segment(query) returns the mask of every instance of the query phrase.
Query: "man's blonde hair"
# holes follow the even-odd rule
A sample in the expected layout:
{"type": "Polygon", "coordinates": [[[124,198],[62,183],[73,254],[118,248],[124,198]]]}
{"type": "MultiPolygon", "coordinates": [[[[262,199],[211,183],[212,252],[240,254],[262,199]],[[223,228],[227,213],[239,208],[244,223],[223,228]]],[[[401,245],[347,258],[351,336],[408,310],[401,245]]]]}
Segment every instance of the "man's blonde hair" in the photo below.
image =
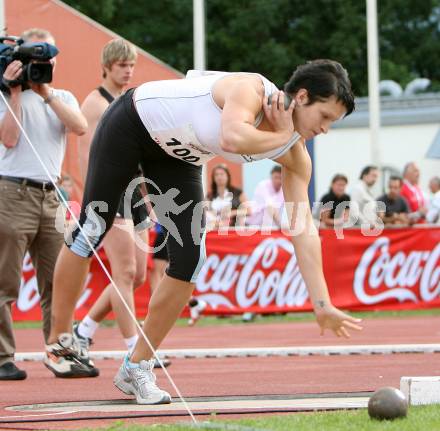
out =
{"type": "Polygon", "coordinates": [[[25,40],[25,41],[31,39],[31,38],[46,39],[51,39],[55,42],[55,39],[51,33],[47,30],[39,28],[31,28],[27,30],[26,30],[21,34],[21,38],[25,40]]]}
{"type": "MultiPolygon", "coordinates": [[[[103,67],[110,68],[115,62],[120,61],[135,61],[137,58],[137,53],[135,47],[131,43],[121,38],[110,40],[105,46],[102,51],[101,58],[101,63],[103,67]]],[[[105,70],[102,75],[105,79],[105,70]]]]}

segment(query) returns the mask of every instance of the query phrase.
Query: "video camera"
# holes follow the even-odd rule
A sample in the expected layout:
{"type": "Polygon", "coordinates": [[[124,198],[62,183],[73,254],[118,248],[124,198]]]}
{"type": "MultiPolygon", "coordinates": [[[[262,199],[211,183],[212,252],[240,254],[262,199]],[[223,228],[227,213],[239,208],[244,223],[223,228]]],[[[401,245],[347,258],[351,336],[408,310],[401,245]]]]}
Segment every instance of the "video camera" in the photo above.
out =
{"type": "Polygon", "coordinates": [[[0,37],[0,66],[1,88],[3,90],[7,87],[14,87],[20,85],[26,87],[28,82],[40,84],[45,83],[50,83],[52,80],[52,71],[53,67],[49,60],[56,56],[59,51],[55,46],[45,42],[25,42],[23,39],[13,36],[7,37],[0,37]],[[16,80],[10,81],[6,81],[3,76],[8,65],[15,60],[20,60],[23,64],[22,74],[16,80]],[[13,43],[4,43],[8,41],[13,43]]]}

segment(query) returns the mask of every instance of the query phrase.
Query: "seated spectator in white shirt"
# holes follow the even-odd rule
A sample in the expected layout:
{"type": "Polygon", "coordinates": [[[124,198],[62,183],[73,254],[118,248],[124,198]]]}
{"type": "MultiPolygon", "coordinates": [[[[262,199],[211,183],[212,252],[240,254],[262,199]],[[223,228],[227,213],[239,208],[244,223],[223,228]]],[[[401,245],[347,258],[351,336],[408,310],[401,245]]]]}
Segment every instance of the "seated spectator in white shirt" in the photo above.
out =
{"type": "Polygon", "coordinates": [[[429,185],[430,190],[432,194],[428,209],[428,212],[426,216],[426,221],[429,223],[435,223],[440,224],[440,177],[436,176],[431,179],[429,185]]]}
{"type": "Polygon", "coordinates": [[[263,226],[277,228],[281,228],[284,208],[284,197],[281,185],[282,185],[282,181],[281,166],[276,165],[272,168],[270,178],[262,181],[256,185],[253,200],[254,204],[251,216],[248,219],[248,224],[255,226],[263,226]]]}
{"type": "Polygon", "coordinates": [[[384,210],[378,212],[379,217],[381,218],[386,226],[398,225],[403,226],[408,226],[412,223],[409,217],[409,207],[407,201],[400,194],[404,180],[397,176],[390,176],[388,184],[388,193],[383,195],[378,198],[379,201],[384,203],[384,210]]]}
{"type": "Polygon", "coordinates": [[[366,166],[361,173],[359,182],[351,189],[351,212],[356,211],[353,206],[356,206],[359,212],[358,217],[357,225],[366,224],[375,225],[377,220],[376,207],[376,201],[374,195],[373,197],[372,189],[379,176],[379,171],[377,167],[373,166],[366,166]]]}
{"type": "Polygon", "coordinates": [[[329,192],[322,197],[320,201],[322,205],[320,212],[320,220],[323,227],[334,227],[341,226],[349,219],[349,206],[350,196],[346,193],[346,189],[348,182],[348,180],[346,176],[342,174],[336,174],[332,180],[329,192]]]}
{"type": "Polygon", "coordinates": [[[231,181],[231,173],[225,164],[219,164],[213,168],[211,176],[211,189],[207,197],[209,204],[208,210],[206,214],[207,218],[207,225],[209,229],[217,229],[221,227],[244,226],[245,218],[250,211],[247,202],[247,198],[241,189],[232,186],[231,181]]]}

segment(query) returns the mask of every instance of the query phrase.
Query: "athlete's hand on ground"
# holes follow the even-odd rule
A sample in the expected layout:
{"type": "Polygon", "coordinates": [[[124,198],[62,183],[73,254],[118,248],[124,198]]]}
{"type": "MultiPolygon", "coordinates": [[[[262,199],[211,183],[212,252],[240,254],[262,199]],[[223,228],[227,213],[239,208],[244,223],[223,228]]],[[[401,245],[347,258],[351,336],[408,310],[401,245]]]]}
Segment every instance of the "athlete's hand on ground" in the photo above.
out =
{"type": "Polygon", "coordinates": [[[316,319],[321,329],[321,335],[324,335],[325,330],[328,329],[332,330],[338,337],[343,337],[350,338],[349,330],[361,331],[362,327],[358,324],[362,321],[343,312],[331,305],[326,305],[326,306],[316,309],[315,310],[316,319]]]}
{"type": "Polygon", "coordinates": [[[295,102],[293,99],[287,111],[284,106],[284,99],[285,97],[284,92],[280,91],[281,92],[276,92],[271,95],[271,104],[268,103],[268,98],[264,98],[263,105],[264,112],[266,117],[273,128],[275,132],[282,132],[286,133],[289,137],[293,135],[294,131],[293,116],[293,111],[295,106],[295,102]]]}

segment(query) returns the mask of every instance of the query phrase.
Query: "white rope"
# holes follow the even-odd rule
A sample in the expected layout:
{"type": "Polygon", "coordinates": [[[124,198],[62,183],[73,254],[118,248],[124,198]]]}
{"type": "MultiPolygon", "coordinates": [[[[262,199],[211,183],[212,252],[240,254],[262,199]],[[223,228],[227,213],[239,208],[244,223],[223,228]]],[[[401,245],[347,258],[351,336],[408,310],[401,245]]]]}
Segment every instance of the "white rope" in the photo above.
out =
{"type": "Polygon", "coordinates": [[[156,351],[153,347],[150,341],[143,331],[136,318],[114,281],[98,254],[96,250],[89,240],[88,236],[80,225],[78,220],[73,212],[70,208],[66,200],[62,194],[55,180],[52,176],[32,143],[23,127],[10,106],[3,93],[0,91],[1,96],[10,113],[16,122],[22,134],[34,153],[51,182],[54,186],[60,198],[74,221],[86,240],[87,243],[110,282],[115,289],[120,299],[141,335],[153,353],[154,356],[160,364],[164,372],[194,423],[198,423],[187,403],[171,376],[163,365],[156,351]]]}

